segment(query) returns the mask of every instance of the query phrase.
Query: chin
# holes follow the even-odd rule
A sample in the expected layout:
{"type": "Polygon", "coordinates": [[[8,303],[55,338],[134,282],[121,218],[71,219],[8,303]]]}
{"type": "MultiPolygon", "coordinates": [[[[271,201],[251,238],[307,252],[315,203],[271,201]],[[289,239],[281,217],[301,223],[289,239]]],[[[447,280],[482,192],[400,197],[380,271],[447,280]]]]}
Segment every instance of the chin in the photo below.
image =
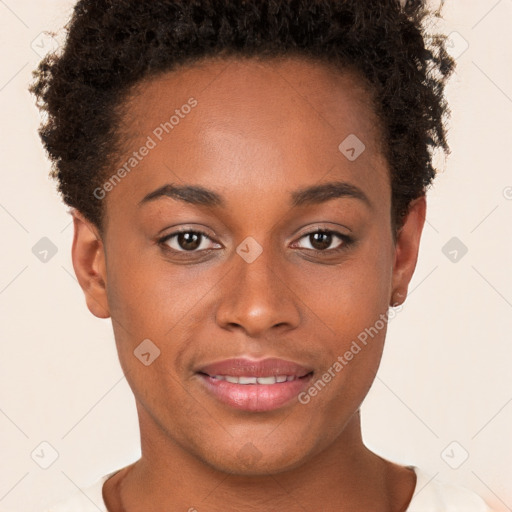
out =
{"type": "Polygon", "coordinates": [[[233,439],[225,448],[216,443],[212,443],[216,449],[215,453],[204,453],[202,458],[205,463],[218,471],[244,477],[266,476],[286,472],[300,466],[304,463],[307,456],[303,449],[299,452],[298,447],[304,448],[304,444],[291,437],[287,438],[288,444],[282,444],[279,450],[271,442],[262,443],[247,441],[237,443],[237,448],[233,439]]]}

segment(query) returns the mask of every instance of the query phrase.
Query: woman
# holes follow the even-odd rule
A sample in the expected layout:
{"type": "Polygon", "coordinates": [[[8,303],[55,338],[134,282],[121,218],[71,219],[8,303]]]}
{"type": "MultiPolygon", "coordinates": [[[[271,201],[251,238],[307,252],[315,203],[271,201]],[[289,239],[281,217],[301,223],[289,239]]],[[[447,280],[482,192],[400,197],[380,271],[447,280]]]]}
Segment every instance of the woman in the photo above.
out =
{"type": "Polygon", "coordinates": [[[382,353],[389,316],[404,301],[416,263],[426,209],[425,192],[436,174],[430,158],[434,149],[448,150],[443,121],[448,112],[442,92],[454,65],[445,50],[443,37],[426,37],[422,24],[430,14],[419,2],[337,0],[287,1],[82,0],[77,3],[63,52],[42,60],[32,90],[49,117],[40,131],[64,200],[74,210],[73,265],[90,311],[99,318],[111,318],[120,362],[135,397],[140,426],[142,455],[139,461],[106,476],[88,491],[92,501],[81,493],[50,511],[100,510],[113,512],[146,510],[269,511],[273,510],[486,511],[486,504],[470,491],[431,480],[417,467],[398,465],[370,451],[362,442],[359,408],[375,377],[382,353]]]}

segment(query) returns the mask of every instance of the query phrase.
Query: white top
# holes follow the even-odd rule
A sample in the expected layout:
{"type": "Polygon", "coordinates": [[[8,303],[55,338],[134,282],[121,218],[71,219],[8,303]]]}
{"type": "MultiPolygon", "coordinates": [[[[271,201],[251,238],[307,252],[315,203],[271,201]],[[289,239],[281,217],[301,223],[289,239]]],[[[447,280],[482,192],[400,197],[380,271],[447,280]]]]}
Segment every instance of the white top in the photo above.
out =
{"type": "MultiPolygon", "coordinates": [[[[414,470],[417,476],[417,481],[414,493],[406,512],[492,512],[483,500],[473,492],[460,486],[446,483],[436,480],[415,466],[408,466],[414,470]]],[[[43,512],[108,512],[102,497],[102,489],[104,482],[119,471],[115,471],[104,476],[92,486],[77,492],[68,499],[43,512]]]]}

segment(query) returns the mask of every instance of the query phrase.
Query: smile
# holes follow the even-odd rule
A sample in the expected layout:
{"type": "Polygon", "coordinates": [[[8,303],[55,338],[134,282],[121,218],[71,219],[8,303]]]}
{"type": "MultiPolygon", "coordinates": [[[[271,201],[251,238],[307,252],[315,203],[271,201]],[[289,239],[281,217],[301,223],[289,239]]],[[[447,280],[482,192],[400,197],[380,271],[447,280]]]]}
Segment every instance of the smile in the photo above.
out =
{"type": "Polygon", "coordinates": [[[298,402],[298,395],[308,387],[313,374],[311,372],[303,376],[291,375],[280,375],[260,377],[252,376],[209,375],[204,373],[197,373],[201,383],[207,394],[217,402],[234,409],[252,412],[261,412],[272,411],[298,402]]]}
{"type": "Polygon", "coordinates": [[[224,380],[231,383],[236,384],[248,385],[249,384],[272,385],[279,383],[288,382],[304,377],[298,377],[294,375],[280,375],[264,377],[248,376],[239,376],[241,377],[226,375],[212,375],[211,377],[215,379],[224,380]]]}

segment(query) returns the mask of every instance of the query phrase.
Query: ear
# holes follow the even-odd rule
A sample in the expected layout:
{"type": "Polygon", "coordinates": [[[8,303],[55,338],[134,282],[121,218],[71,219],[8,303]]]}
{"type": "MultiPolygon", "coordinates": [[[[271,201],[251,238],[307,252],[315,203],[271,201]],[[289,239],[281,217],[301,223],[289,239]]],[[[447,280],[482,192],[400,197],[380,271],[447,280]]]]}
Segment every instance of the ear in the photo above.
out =
{"type": "Polygon", "coordinates": [[[408,287],[416,266],[418,255],[421,236],[425,220],[426,212],[426,199],[424,195],[410,202],[409,210],[403,224],[397,235],[397,239],[395,247],[395,255],[393,268],[392,287],[393,293],[390,299],[390,304],[395,306],[404,302],[407,295],[408,287]]]}
{"type": "Polygon", "coordinates": [[[99,318],[108,318],[110,315],[107,298],[106,283],[106,270],[104,246],[100,235],[96,227],[91,223],[76,209],[72,209],[71,212],[73,216],[74,228],[74,236],[72,248],[72,257],[73,265],[79,284],[84,292],[87,306],[91,313],[99,318]]]}

